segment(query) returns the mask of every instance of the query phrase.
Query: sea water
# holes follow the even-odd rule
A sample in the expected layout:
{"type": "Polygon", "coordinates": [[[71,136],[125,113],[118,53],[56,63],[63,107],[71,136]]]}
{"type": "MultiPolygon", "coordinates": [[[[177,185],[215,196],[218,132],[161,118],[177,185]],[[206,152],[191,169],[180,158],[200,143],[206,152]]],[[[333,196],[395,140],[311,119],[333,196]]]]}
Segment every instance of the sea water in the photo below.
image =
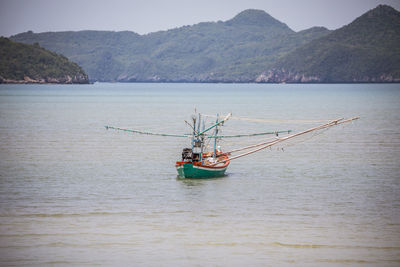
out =
{"type": "MultiPolygon", "coordinates": [[[[141,84],[102,83],[89,85],[0,85],[0,266],[309,266],[400,266],[400,84],[315,84],[293,85],[275,84],[141,84]],[[345,126],[338,126],[315,136],[263,151],[232,161],[225,177],[205,180],[179,180],[174,166],[184,147],[190,147],[190,140],[186,138],[148,136],[104,129],[105,125],[152,132],[181,134],[192,132],[185,120],[190,122],[195,109],[203,114],[224,116],[231,111],[234,115],[221,129],[224,134],[254,133],[263,131],[290,130],[298,132],[333,119],[360,116],[360,120],[345,126]],[[236,116],[260,120],[233,120],[236,116]]],[[[219,144],[225,151],[274,137],[226,139],[219,144]]],[[[216,117],[205,117],[208,126],[216,117]]]]}

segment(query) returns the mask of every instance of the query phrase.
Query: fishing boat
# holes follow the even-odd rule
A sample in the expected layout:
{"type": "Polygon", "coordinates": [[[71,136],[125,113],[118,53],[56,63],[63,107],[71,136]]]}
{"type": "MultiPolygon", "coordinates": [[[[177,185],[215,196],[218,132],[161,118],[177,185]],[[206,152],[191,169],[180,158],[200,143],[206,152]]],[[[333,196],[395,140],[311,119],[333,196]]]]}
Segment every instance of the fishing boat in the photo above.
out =
{"type": "Polygon", "coordinates": [[[229,157],[221,151],[219,146],[217,146],[218,138],[219,126],[222,126],[224,122],[230,118],[232,114],[230,112],[224,119],[220,120],[217,114],[216,123],[204,130],[204,124],[200,123],[202,118],[201,114],[193,117],[193,125],[189,124],[193,130],[191,144],[191,148],[184,148],[182,152],[182,159],[176,162],[176,168],[178,172],[178,176],[181,178],[211,178],[224,176],[227,169],[230,163],[229,157]],[[206,151],[205,146],[205,141],[206,137],[215,139],[212,151],[206,151]],[[213,129],[213,136],[207,136],[206,133],[213,129]],[[201,125],[203,125],[203,129],[200,130],[201,125]],[[198,123],[195,122],[198,117],[198,123]]]}
{"type": "Polygon", "coordinates": [[[161,136],[190,138],[192,146],[183,148],[181,158],[176,162],[175,166],[177,170],[179,178],[214,178],[224,176],[227,169],[231,161],[257,152],[293,138],[313,132],[356,120],[360,117],[355,117],[348,119],[340,118],[307,130],[282,137],[278,135],[285,134],[290,134],[292,130],[274,131],[262,132],[250,134],[224,135],[219,135],[220,129],[224,124],[228,120],[233,116],[231,112],[221,120],[217,114],[215,123],[206,128],[202,115],[200,113],[192,116],[192,123],[185,121],[190,127],[193,133],[189,134],[182,134],[156,133],[144,131],[119,128],[109,126],[105,126],[106,129],[112,129],[141,134],[161,136]],[[265,135],[275,135],[275,139],[244,147],[224,152],[221,149],[218,143],[222,138],[261,136],[265,135]],[[233,155],[241,151],[248,151],[234,156],[233,155]]]}

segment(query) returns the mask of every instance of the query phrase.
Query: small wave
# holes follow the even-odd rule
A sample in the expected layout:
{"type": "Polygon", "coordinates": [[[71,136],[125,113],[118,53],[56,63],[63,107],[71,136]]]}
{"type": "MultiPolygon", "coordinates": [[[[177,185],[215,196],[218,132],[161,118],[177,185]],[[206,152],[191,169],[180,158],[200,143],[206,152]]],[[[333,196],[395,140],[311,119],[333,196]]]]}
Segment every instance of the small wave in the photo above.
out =
{"type": "Polygon", "coordinates": [[[80,217],[99,216],[104,216],[119,215],[123,215],[132,214],[129,212],[90,212],[88,213],[39,213],[25,214],[21,214],[15,215],[13,216],[20,217],[39,217],[44,218],[49,217],[53,218],[72,217],[80,217]]]}
{"type": "Polygon", "coordinates": [[[308,244],[288,244],[277,242],[275,242],[271,244],[275,246],[289,247],[294,248],[339,248],[336,246],[330,245],[326,245],[308,244]]]}
{"type": "Polygon", "coordinates": [[[400,250],[400,247],[389,247],[381,246],[383,247],[377,246],[362,246],[342,245],[331,245],[311,244],[288,244],[277,242],[273,242],[272,245],[277,246],[287,247],[296,248],[329,248],[348,249],[371,249],[390,250],[400,250]]]}
{"type": "Polygon", "coordinates": [[[371,261],[355,259],[321,259],[316,261],[319,261],[317,262],[332,263],[360,263],[364,264],[377,263],[376,261],[371,261]]]}
{"type": "Polygon", "coordinates": [[[114,247],[119,247],[123,246],[128,247],[137,246],[138,244],[139,243],[129,242],[111,242],[103,243],[105,242],[97,243],[71,243],[63,242],[59,241],[61,242],[53,242],[41,244],[23,245],[0,245],[0,249],[25,249],[42,247],[49,248],[59,247],[60,248],[93,248],[114,247]]]}
{"type": "Polygon", "coordinates": [[[67,261],[50,261],[43,263],[46,265],[69,265],[73,264],[73,262],[67,261]]]}
{"type": "Polygon", "coordinates": [[[192,243],[188,245],[196,247],[217,246],[219,247],[219,246],[223,247],[224,246],[229,247],[233,247],[239,245],[239,243],[235,242],[203,242],[200,243],[192,243]]]}
{"type": "Polygon", "coordinates": [[[25,249],[29,248],[46,247],[82,247],[82,245],[72,244],[73,243],[57,242],[53,242],[51,243],[41,244],[37,244],[27,245],[29,244],[23,245],[4,245],[0,246],[0,249],[25,249]]]}
{"type": "Polygon", "coordinates": [[[216,246],[226,246],[231,247],[236,246],[239,244],[235,242],[207,242],[207,245],[216,246]]]}
{"type": "Polygon", "coordinates": [[[32,233],[14,234],[0,233],[0,238],[16,238],[35,237],[39,238],[46,237],[69,237],[80,236],[84,236],[88,235],[91,236],[95,234],[96,236],[113,237],[120,237],[125,235],[122,233],[115,234],[109,233],[95,233],[89,232],[85,233],[81,232],[73,233],[68,233],[62,232],[64,233],[32,233]]]}

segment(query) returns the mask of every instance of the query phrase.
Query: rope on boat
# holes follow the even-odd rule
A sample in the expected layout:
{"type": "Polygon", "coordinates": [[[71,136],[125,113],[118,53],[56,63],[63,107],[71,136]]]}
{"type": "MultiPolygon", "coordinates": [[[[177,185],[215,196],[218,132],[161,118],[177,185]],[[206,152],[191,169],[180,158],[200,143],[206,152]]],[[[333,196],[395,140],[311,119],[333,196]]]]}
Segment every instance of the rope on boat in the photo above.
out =
{"type": "MultiPolygon", "coordinates": [[[[197,137],[203,134],[213,128],[218,126],[222,124],[223,126],[223,123],[229,119],[232,115],[232,113],[229,113],[225,118],[220,121],[217,120],[217,122],[206,129],[202,131],[201,132],[196,134],[196,138],[197,137]]],[[[199,117],[200,119],[200,114],[199,117]]]]}
{"type": "MultiPolygon", "coordinates": [[[[111,129],[141,134],[150,135],[160,136],[177,137],[190,137],[193,135],[189,134],[182,134],[184,135],[173,134],[155,133],[142,131],[136,130],[125,129],[116,127],[109,126],[105,126],[106,129],[111,129]]],[[[265,132],[260,133],[246,134],[231,135],[219,136],[205,136],[205,137],[210,139],[215,138],[219,139],[224,138],[246,137],[257,136],[266,135],[270,135],[274,134],[278,136],[278,134],[283,133],[289,133],[293,130],[287,130],[283,131],[265,132]]]]}
{"type": "MultiPolygon", "coordinates": [[[[288,123],[293,124],[320,123],[328,121],[331,121],[331,119],[319,120],[281,120],[263,119],[251,118],[235,116],[233,116],[229,119],[233,120],[237,120],[253,122],[268,123],[288,123]]],[[[213,118],[217,116],[213,115],[210,115],[202,114],[203,116],[207,117],[211,117],[213,118]]]]}
{"type": "Polygon", "coordinates": [[[131,132],[141,134],[150,135],[161,136],[178,137],[191,137],[191,135],[189,134],[180,135],[174,134],[172,134],[156,133],[140,131],[136,130],[132,130],[120,128],[109,126],[105,126],[106,129],[111,129],[123,131],[127,132],[131,132]]]}
{"type": "Polygon", "coordinates": [[[263,135],[271,135],[273,134],[277,136],[281,133],[289,133],[293,131],[291,130],[286,130],[284,131],[265,132],[260,133],[246,134],[230,135],[212,136],[208,136],[208,138],[227,138],[244,137],[258,136],[263,135]]]}
{"type": "MultiPolygon", "coordinates": [[[[343,118],[337,119],[325,124],[312,128],[302,132],[285,137],[277,139],[278,140],[258,144],[240,149],[236,150],[237,151],[248,149],[253,147],[257,147],[259,148],[250,151],[230,158],[219,163],[223,163],[229,160],[233,160],[241,157],[246,156],[272,146],[276,144],[287,140],[307,133],[314,131],[323,129],[337,125],[359,119],[359,117],[354,117],[346,120],[343,120],[343,118]]],[[[232,151],[227,153],[232,153],[232,151]]],[[[215,165],[210,165],[213,166],[215,165]]]]}

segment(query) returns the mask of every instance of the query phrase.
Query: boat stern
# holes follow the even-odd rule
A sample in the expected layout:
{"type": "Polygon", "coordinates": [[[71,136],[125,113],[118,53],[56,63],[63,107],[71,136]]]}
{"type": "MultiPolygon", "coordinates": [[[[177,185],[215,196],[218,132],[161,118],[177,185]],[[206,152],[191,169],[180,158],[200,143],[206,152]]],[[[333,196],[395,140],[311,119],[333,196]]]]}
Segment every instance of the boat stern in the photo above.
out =
{"type": "Polygon", "coordinates": [[[220,166],[210,166],[204,165],[200,163],[194,162],[178,162],[176,163],[176,167],[178,174],[179,178],[212,178],[221,177],[225,175],[225,172],[229,164],[229,160],[222,165],[220,166]]]}

